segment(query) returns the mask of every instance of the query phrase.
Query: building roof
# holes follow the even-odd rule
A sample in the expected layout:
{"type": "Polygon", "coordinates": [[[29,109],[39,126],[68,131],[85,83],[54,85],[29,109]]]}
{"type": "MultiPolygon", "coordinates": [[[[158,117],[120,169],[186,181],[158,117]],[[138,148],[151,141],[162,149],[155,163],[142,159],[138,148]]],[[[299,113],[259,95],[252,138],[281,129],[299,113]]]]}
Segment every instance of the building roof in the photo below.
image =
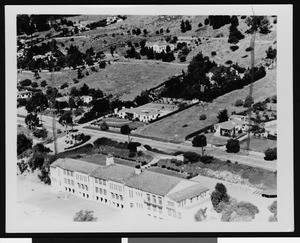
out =
{"type": "Polygon", "coordinates": [[[223,129],[230,130],[234,129],[237,124],[231,121],[227,121],[220,123],[214,125],[219,126],[223,129]]]}
{"type": "Polygon", "coordinates": [[[198,196],[204,192],[209,190],[208,188],[204,187],[199,184],[196,184],[178,191],[167,195],[167,197],[168,197],[176,202],[179,202],[186,199],[193,198],[197,196],[198,196]]]}
{"type": "Polygon", "coordinates": [[[97,168],[97,169],[93,171],[90,175],[94,177],[103,179],[108,180],[110,180],[121,183],[124,183],[135,174],[135,169],[131,167],[117,164],[110,164],[112,165],[97,168]]]}
{"type": "Polygon", "coordinates": [[[27,94],[32,93],[32,91],[24,90],[20,91],[18,91],[18,94],[27,94]]]}
{"type": "Polygon", "coordinates": [[[183,179],[162,174],[149,171],[145,170],[146,171],[142,171],[140,175],[135,175],[126,182],[125,185],[134,188],[142,190],[151,193],[162,196],[164,196],[175,186],[183,179]]]}
{"type": "Polygon", "coordinates": [[[50,165],[52,167],[58,167],[66,170],[80,172],[80,173],[89,174],[93,171],[99,167],[100,166],[93,163],[83,161],[69,158],[59,158],[50,165]]]}

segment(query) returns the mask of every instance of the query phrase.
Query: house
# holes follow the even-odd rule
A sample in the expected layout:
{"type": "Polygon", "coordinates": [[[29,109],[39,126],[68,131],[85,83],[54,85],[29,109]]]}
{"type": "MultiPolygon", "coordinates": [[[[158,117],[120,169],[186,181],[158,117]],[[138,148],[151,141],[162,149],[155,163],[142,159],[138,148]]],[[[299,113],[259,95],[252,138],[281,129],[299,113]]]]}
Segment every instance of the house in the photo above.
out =
{"type": "Polygon", "coordinates": [[[158,103],[150,103],[134,108],[127,108],[123,107],[121,110],[117,111],[115,109],[115,114],[117,114],[120,118],[132,120],[139,120],[139,121],[147,123],[155,120],[172,112],[177,110],[178,106],[177,105],[158,103]]]}
{"type": "Polygon", "coordinates": [[[84,95],[86,96],[81,96],[80,98],[83,102],[84,103],[89,104],[93,99],[93,97],[92,96],[84,95]]]}
{"type": "Polygon", "coordinates": [[[265,131],[268,132],[266,133],[273,136],[277,136],[277,120],[273,120],[265,123],[264,124],[265,131]]]}
{"type": "Polygon", "coordinates": [[[18,91],[17,94],[17,98],[20,99],[26,99],[32,97],[32,92],[30,91],[25,90],[23,91],[18,91]]]}
{"type": "Polygon", "coordinates": [[[214,127],[215,132],[214,135],[219,136],[233,137],[234,136],[239,133],[245,132],[249,130],[249,129],[253,124],[253,123],[247,116],[237,115],[231,115],[227,121],[220,123],[215,124],[214,127]]]}
{"type": "Polygon", "coordinates": [[[59,158],[50,165],[51,189],[54,193],[65,192],[121,210],[129,210],[158,219],[163,220],[173,219],[194,221],[193,217],[195,212],[199,210],[199,206],[211,207],[209,189],[204,187],[198,182],[188,180],[163,174],[131,167],[114,163],[114,157],[110,156],[98,158],[100,162],[90,162],[66,158],[59,158]]]}
{"type": "Polygon", "coordinates": [[[163,40],[160,40],[160,41],[153,43],[148,43],[145,45],[149,48],[153,48],[153,51],[159,53],[163,52],[162,51],[166,52],[167,45],[168,46],[169,46],[171,51],[174,51],[175,47],[173,44],[170,44],[163,40]]]}

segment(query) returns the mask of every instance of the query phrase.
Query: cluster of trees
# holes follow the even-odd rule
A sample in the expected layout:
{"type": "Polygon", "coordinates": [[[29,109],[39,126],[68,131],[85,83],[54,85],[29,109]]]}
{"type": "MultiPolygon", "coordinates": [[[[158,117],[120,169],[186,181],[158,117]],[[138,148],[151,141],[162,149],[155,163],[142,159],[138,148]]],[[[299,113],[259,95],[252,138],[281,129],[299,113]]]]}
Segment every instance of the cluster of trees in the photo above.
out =
{"type": "Polygon", "coordinates": [[[265,155],[264,159],[267,160],[271,161],[272,160],[276,160],[277,158],[277,149],[276,147],[274,148],[269,148],[265,151],[265,155]]]}
{"type": "Polygon", "coordinates": [[[262,34],[266,34],[270,33],[271,30],[269,29],[271,28],[270,23],[267,16],[251,16],[247,18],[246,19],[246,23],[249,27],[249,29],[245,32],[247,33],[251,33],[258,32],[262,34]]]}
{"type": "Polygon", "coordinates": [[[182,20],[181,23],[180,28],[181,26],[181,32],[184,33],[187,31],[190,31],[192,28],[191,24],[189,20],[184,20],[186,21],[182,20]]]}
{"type": "Polygon", "coordinates": [[[230,24],[231,22],[231,17],[228,15],[209,15],[208,17],[208,21],[206,18],[205,23],[206,26],[209,23],[212,27],[214,29],[218,29],[225,25],[230,24]]]}
{"type": "MultiPolygon", "coordinates": [[[[204,57],[201,52],[193,58],[189,64],[187,74],[182,77],[173,77],[165,83],[165,85],[161,91],[160,95],[166,97],[191,99],[195,98],[206,101],[210,101],[224,94],[243,87],[251,83],[251,69],[243,70],[245,69],[239,67],[238,64],[232,65],[230,67],[221,65],[217,67],[216,63],[210,60],[209,57],[205,56],[204,57]],[[206,74],[210,72],[214,68],[212,79],[216,83],[212,84],[206,74]],[[240,72],[244,72],[243,78],[241,78],[240,72]]],[[[258,80],[265,76],[266,72],[264,66],[253,68],[254,76],[254,81],[258,80]]]]}
{"type": "Polygon", "coordinates": [[[53,18],[53,16],[49,15],[34,15],[20,14],[22,15],[17,15],[17,35],[25,34],[30,35],[37,31],[45,31],[49,30],[51,26],[50,26],[48,22],[50,18],[53,18]]]}
{"type": "Polygon", "coordinates": [[[105,19],[103,19],[101,20],[87,24],[86,27],[90,28],[91,30],[96,28],[99,27],[105,27],[107,24],[107,20],[105,19]]]}
{"type": "Polygon", "coordinates": [[[237,28],[237,27],[239,24],[239,22],[237,16],[235,16],[235,15],[231,17],[231,24],[229,30],[229,34],[228,43],[236,44],[242,39],[245,37],[237,28]]]}
{"type": "Polygon", "coordinates": [[[211,201],[215,211],[222,214],[221,219],[221,221],[226,222],[239,222],[252,221],[255,217],[255,215],[259,212],[258,208],[254,205],[248,202],[243,202],[245,201],[238,202],[236,199],[232,198],[228,195],[226,187],[221,183],[217,183],[215,187],[215,191],[212,192],[211,197],[211,201]]]}

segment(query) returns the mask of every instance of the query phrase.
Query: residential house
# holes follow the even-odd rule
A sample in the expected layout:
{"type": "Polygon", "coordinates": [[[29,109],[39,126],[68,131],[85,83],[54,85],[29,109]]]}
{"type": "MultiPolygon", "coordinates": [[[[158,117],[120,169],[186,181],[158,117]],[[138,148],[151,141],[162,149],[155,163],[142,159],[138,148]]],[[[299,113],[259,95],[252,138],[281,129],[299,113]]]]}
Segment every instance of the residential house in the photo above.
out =
{"type": "Polygon", "coordinates": [[[168,46],[169,46],[171,51],[174,51],[175,47],[174,44],[167,43],[166,41],[162,40],[159,41],[154,43],[146,43],[146,46],[149,48],[153,48],[153,51],[159,53],[163,52],[162,51],[166,52],[167,45],[168,46]]]}
{"type": "Polygon", "coordinates": [[[57,160],[50,165],[51,189],[54,192],[65,192],[121,210],[131,210],[135,213],[140,213],[161,220],[167,219],[190,220],[194,220],[193,216],[200,206],[210,207],[211,205],[209,198],[209,190],[197,182],[150,171],[131,167],[114,163],[114,158],[107,155],[105,163],[95,163],[66,158],[57,160]]]}
{"type": "Polygon", "coordinates": [[[32,97],[32,92],[30,91],[24,90],[22,91],[18,91],[17,94],[17,98],[20,99],[26,99],[32,97]]]}

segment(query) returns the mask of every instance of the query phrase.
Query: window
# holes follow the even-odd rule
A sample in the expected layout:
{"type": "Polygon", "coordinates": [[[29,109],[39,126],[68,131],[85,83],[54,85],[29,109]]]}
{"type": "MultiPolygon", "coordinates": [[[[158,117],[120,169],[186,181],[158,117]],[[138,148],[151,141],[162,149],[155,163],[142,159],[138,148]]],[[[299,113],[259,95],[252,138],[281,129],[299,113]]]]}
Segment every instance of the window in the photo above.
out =
{"type": "Polygon", "coordinates": [[[114,190],[117,190],[117,185],[114,185],[114,190]]]}
{"type": "Polygon", "coordinates": [[[106,186],[106,182],[107,181],[103,180],[103,185],[106,186]]]}
{"type": "Polygon", "coordinates": [[[151,206],[150,205],[146,205],[148,206],[148,210],[151,210],[151,206]]]}
{"type": "Polygon", "coordinates": [[[120,200],[122,201],[123,200],[123,196],[121,194],[120,196],[120,200]]]}
{"type": "Polygon", "coordinates": [[[80,175],[80,179],[82,182],[82,175],[80,175]]]}
{"type": "Polygon", "coordinates": [[[153,201],[153,203],[157,204],[156,203],[156,196],[153,195],[152,197],[153,201]]]}
{"type": "Polygon", "coordinates": [[[130,208],[133,208],[133,203],[130,203],[130,208]]]}
{"type": "Polygon", "coordinates": [[[72,177],[73,177],[73,172],[70,172],[72,177]]]}
{"type": "Polygon", "coordinates": [[[176,217],[176,211],[173,211],[173,217],[176,217]]]}
{"type": "Polygon", "coordinates": [[[98,187],[95,187],[95,190],[97,194],[98,192],[98,187]]]}
{"type": "Polygon", "coordinates": [[[103,180],[99,179],[99,184],[102,185],[102,181],[103,180]]]}
{"type": "Polygon", "coordinates": [[[168,209],[168,215],[171,216],[171,209],[168,209]]]}
{"type": "Polygon", "coordinates": [[[110,183],[110,189],[113,189],[113,184],[110,183]]]}
{"type": "Polygon", "coordinates": [[[162,205],[162,199],[163,198],[159,197],[158,196],[159,204],[162,205]]]}
{"type": "Polygon", "coordinates": [[[161,215],[162,211],[162,208],[159,208],[159,212],[161,215]]]}
{"type": "Polygon", "coordinates": [[[107,192],[105,188],[104,191],[104,195],[107,195],[107,192]]]}
{"type": "Polygon", "coordinates": [[[64,180],[65,184],[67,184],[67,179],[65,177],[64,180]]]}
{"type": "Polygon", "coordinates": [[[76,179],[79,179],[79,177],[77,173],[76,175],[76,179]]]}
{"type": "Polygon", "coordinates": [[[168,206],[174,207],[174,202],[168,201],[168,206]]]}
{"type": "Polygon", "coordinates": [[[95,183],[98,184],[98,180],[99,179],[95,178],[95,183]]]}
{"type": "Polygon", "coordinates": [[[147,194],[147,201],[151,202],[149,201],[151,201],[150,196],[150,194],[147,194]]]}
{"type": "Polygon", "coordinates": [[[120,195],[116,194],[116,199],[119,200],[119,196],[120,195]]]}
{"type": "Polygon", "coordinates": [[[100,189],[100,194],[102,194],[102,188],[98,188],[100,189]]]}
{"type": "Polygon", "coordinates": [[[85,184],[85,189],[88,190],[88,186],[86,185],[85,184]]]}
{"type": "Polygon", "coordinates": [[[129,195],[132,199],[133,197],[133,191],[131,190],[129,190],[129,195]]]}
{"type": "Polygon", "coordinates": [[[122,191],[122,186],[118,186],[119,191],[122,191]]]}
{"type": "Polygon", "coordinates": [[[156,212],[156,206],[153,206],[153,211],[156,212]]]}
{"type": "Polygon", "coordinates": [[[82,183],[81,185],[82,189],[84,189],[84,185],[82,183]]]}
{"type": "Polygon", "coordinates": [[[70,183],[70,179],[67,179],[68,183],[69,185],[70,183]]]}
{"type": "Polygon", "coordinates": [[[178,213],[178,218],[181,219],[182,217],[181,213],[179,211],[178,213]]]}
{"type": "Polygon", "coordinates": [[[65,170],[63,171],[66,176],[66,171],[65,170]]]}
{"type": "Polygon", "coordinates": [[[111,193],[112,198],[114,199],[115,197],[114,193],[111,193]]]}
{"type": "Polygon", "coordinates": [[[71,182],[72,186],[74,186],[74,181],[72,179],[71,182]]]}
{"type": "Polygon", "coordinates": [[[78,188],[80,188],[80,183],[76,183],[78,184],[78,188]]]}
{"type": "Polygon", "coordinates": [[[87,182],[87,178],[88,177],[84,176],[84,181],[87,182]]]}

